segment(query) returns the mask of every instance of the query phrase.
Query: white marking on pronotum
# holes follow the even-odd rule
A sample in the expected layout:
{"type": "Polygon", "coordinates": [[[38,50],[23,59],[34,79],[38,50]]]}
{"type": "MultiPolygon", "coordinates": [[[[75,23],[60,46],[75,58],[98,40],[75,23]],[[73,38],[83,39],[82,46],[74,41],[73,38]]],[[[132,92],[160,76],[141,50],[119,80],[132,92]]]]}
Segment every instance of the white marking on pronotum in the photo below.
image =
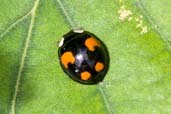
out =
{"type": "Polygon", "coordinates": [[[73,32],[78,33],[83,33],[85,31],[82,29],[74,29],[73,32]]]}
{"type": "Polygon", "coordinates": [[[60,41],[58,46],[61,47],[63,45],[64,41],[64,37],[62,37],[62,39],[60,41]]]}

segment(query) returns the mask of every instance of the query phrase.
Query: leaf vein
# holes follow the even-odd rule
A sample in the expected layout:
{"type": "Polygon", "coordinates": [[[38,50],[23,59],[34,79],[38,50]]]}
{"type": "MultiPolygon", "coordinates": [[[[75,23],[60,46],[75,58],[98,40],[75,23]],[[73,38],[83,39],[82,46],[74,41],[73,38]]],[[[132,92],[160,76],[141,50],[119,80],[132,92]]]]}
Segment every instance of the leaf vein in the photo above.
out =
{"type": "Polygon", "coordinates": [[[61,1],[62,0],[57,0],[58,3],[60,8],[61,8],[61,9],[63,13],[66,18],[66,19],[69,23],[71,26],[72,27],[76,26],[75,25],[73,21],[71,19],[67,11],[66,10],[66,9],[61,1]]]}
{"type": "Polygon", "coordinates": [[[98,88],[103,98],[105,106],[106,106],[108,113],[109,114],[113,114],[108,100],[107,99],[106,95],[102,86],[102,84],[100,84],[99,83],[98,88]]]}
{"type": "Polygon", "coordinates": [[[160,29],[160,28],[155,26],[156,24],[153,18],[149,13],[144,6],[142,2],[142,0],[138,0],[136,4],[137,6],[141,11],[146,18],[150,23],[152,27],[152,29],[153,27],[155,31],[160,35],[161,39],[165,41],[167,46],[170,51],[171,51],[171,47],[169,43],[169,39],[167,35],[163,34],[163,33],[160,29]]]}
{"type": "Polygon", "coordinates": [[[5,31],[1,33],[0,36],[0,41],[2,38],[3,37],[14,27],[22,21],[28,17],[31,13],[31,11],[29,11],[29,12],[25,14],[25,15],[18,19],[13,23],[5,30],[3,30],[5,31]]]}
{"type": "Polygon", "coordinates": [[[20,65],[18,72],[17,78],[16,82],[15,89],[13,97],[11,104],[11,110],[10,114],[16,114],[16,108],[15,110],[16,105],[16,101],[19,89],[20,82],[21,78],[21,76],[24,66],[25,60],[27,53],[29,45],[29,42],[31,38],[32,31],[34,24],[36,12],[37,6],[38,8],[39,0],[36,0],[34,3],[34,5],[31,11],[31,21],[29,27],[28,33],[26,39],[24,49],[23,51],[21,60],[20,65]]]}

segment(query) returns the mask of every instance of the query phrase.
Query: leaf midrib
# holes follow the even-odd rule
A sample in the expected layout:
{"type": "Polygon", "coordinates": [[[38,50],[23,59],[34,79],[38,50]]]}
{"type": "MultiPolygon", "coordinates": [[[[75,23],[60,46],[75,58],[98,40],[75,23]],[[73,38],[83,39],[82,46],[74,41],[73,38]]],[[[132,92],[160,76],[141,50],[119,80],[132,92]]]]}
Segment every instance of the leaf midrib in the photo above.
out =
{"type": "Polygon", "coordinates": [[[32,9],[31,10],[31,19],[28,32],[25,42],[24,48],[21,59],[20,63],[20,67],[19,67],[17,76],[16,80],[15,89],[11,103],[11,107],[10,114],[16,114],[16,101],[19,89],[20,83],[21,78],[23,69],[24,67],[25,59],[27,55],[27,53],[29,46],[30,41],[32,33],[32,28],[33,30],[35,20],[36,12],[37,8],[39,4],[39,0],[36,0],[34,3],[34,5],[32,9]]]}

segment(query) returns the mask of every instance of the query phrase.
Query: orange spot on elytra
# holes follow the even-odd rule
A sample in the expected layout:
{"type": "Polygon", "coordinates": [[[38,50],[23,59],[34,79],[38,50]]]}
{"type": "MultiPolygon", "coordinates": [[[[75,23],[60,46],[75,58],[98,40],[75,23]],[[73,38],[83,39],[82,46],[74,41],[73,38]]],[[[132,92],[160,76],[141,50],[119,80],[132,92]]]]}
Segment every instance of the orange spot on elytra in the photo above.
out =
{"type": "Polygon", "coordinates": [[[84,80],[88,80],[91,76],[91,74],[87,71],[85,71],[81,73],[81,79],[84,80]]]}
{"type": "Polygon", "coordinates": [[[75,60],[74,56],[73,56],[72,52],[68,52],[70,51],[66,52],[61,56],[61,61],[65,68],[68,68],[68,65],[69,63],[74,64],[75,60]]]}
{"type": "Polygon", "coordinates": [[[95,51],[95,47],[100,47],[100,44],[99,43],[95,38],[91,37],[87,39],[86,38],[85,45],[90,51],[95,51]]]}
{"type": "Polygon", "coordinates": [[[97,72],[101,72],[99,71],[103,70],[104,66],[104,64],[100,62],[97,62],[95,66],[95,69],[97,72]]]}

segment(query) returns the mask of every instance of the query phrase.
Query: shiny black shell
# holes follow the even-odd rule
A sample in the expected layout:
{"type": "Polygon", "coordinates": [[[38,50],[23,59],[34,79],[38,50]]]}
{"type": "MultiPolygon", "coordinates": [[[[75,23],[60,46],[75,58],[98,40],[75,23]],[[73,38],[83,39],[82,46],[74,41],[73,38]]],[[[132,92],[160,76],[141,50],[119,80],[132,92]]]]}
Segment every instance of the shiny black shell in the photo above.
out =
{"type": "Polygon", "coordinates": [[[109,66],[109,54],[107,49],[105,45],[98,37],[91,33],[87,31],[79,30],[72,30],[64,35],[63,34],[63,38],[60,43],[58,50],[58,54],[61,66],[64,72],[73,80],[82,84],[90,85],[99,83],[100,82],[103,80],[108,70],[109,66]],[[96,42],[94,43],[90,41],[90,43],[87,43],[87,47],[85,44],[88,38],[93,38],[96,40],[92,40],[99,42],[95,46],[96,42]],[[85,80],[86,79],[83,80],[81,76],[88,75],[86,76],[90,76],[85,73],[84,75],[83,74],[84,71],[86,71],[91,75],[89,78],[85,80]],[[66,52],[68,52],[73,56],[69,57],[64,57],[63,58],[64,54],[67,56],[66,52]],[[97,63],[102,63],[101,67],[99,64],[100,71],[98,71],[98,66],[96,70],[96,67],[97,63]],[[88,48],[93,46],[91,44],[95,45],[94,46],[94,50],[93,51],[88,48]],[[73,61],[71,62],[67,62],[71,60],[73,61]],[[67,64],[67,65],[64,64],[68,63],[67,64]]]}

